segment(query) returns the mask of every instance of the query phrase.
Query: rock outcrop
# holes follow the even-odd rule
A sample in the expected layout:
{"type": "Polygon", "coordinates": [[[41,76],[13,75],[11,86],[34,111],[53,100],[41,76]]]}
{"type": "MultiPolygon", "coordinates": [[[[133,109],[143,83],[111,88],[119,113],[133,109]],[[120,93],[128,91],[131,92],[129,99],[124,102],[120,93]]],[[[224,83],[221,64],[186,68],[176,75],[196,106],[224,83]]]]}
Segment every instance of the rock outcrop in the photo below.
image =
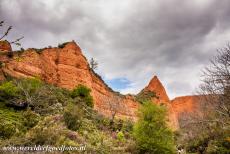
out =
{"type": "Polygon", "coordinates": [[[168,101],[170,101],[165,89],[161,82],[158,78],[157,76],[154,76],[149,83],[148,86],[143,89],[143,91],[150,91],[155,93],[156,95],[156,97],[151,101],[158,103],[158,104],[161,103],[166,103],[166,104],[170,102],[168,101]]]}
{"type": "MultiPolygon", "coordinates": [[[[119,104],[113,104],[117,113],[117,117],[122,118],[126,118],[136,120],[137,118],[136,112],[140,104],[136,101],[135,96],[129,95],[120,95],[110,89],[104,82],[94,71],[90,69],[89,65],[80,48],[75,42],[64,43],[60,48],[30,49],[19,52],[13,52],[13,55],[8,55],[11,50],[10,44],[6,43],[0,44],[1,53],[0,58],[1,65],[0,70],[0,80],[4,80],[5,76],[10,76],[18,78],[25,77],[38,77],[46,82],[63,88],[72,89],[81,84],[85,85],[91,89],[94,100],[94,106],[97,111],[109,117],[112,114],[110,102],[115,103],[119,102],[119,104]]],[[[178,128],[178,120],[183,112],[192,112],[197,111],[199,102],[197,96],[188,96],[175,98],[174,100],[170,101],[165,89],[157,76],[154,76],[152,80],[149,82],[148,86],[143,89],[143,91],[149,91],[155,93],[156,97],[153,98],[152,101],[159,104],[165,104],[169,111],[170,125],[175,128],[178,128]]]]}
{"type": "MultiPolygon", "coordinates": [[[[22,52],[14,52],[13,56],[9,57],[7,53],[0,56],[0,62],[5,66],[0,68],[0,79],[4,79],[4,76],[11,76],[16,78],[27,77],[38,77],[46,82],[63,88],[72,89],[81,84],[85,85],[91,89],[94,100],[94,106],[99,112],[108,116],[110,115],[110,107],[107,100],[115,95],[116,95],[103,81],[94,71],[90,69],[86,58],[84,57],[80,48],[75,42],[70,42],[63,45],[63,48],[58,48],[34,49],[29,49],[22,52]]],[[[122,106],[117,112],[119,117],[131,118],[135,117],[135,110],[139,107],[132,97],[126,97],[122,97],[122,106]]]]}

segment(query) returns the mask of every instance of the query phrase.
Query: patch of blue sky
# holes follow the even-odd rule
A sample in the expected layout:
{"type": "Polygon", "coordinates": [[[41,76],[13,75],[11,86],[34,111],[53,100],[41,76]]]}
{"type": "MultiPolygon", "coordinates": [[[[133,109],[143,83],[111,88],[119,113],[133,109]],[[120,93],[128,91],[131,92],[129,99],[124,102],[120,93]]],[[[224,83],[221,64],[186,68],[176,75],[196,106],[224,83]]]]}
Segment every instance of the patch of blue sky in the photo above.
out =
{"type": "Polygon", "coordinates": [[[131,82],[127,79],[125,78],[114,78],[116,79],[106,80],[105,81],[108,85],[110,87],[114,90],[116,91],[120,91],[129,87],[130,87],[131,82]]]}

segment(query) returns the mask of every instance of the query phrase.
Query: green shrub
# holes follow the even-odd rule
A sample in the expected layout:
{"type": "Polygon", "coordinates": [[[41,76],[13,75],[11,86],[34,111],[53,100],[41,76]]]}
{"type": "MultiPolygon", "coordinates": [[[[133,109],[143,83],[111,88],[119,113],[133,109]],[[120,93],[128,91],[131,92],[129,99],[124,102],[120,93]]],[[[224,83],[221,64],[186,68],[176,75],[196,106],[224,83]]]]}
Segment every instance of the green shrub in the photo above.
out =
{"type": "Polygon", "coordinates": [[[150,91],[141,91],[140,93],[136,95],[136,101],[140,102],[142,105],[144,102],[151,101],[151,99],[155,97],[158,98],[154,92],[150,91]]]}
{"type": "Polygon", "coordinates": [[[14,97],[18,95],[19,89],[18,87],[14,85],[12,81],[7,81],[9,82],[4,82],[4,83],[0,85],[0,97],[6,98],[10,98],[14,97]]]}
{"type": "Polygon", "coordinates": [[[26,129],[23,125],[23,121],[24,119],[22,113],[22,111],[17,111],[11,108],[5,106],[5,103],[0,102],[0,138],[9,138],[14,135],[18,135],[25,132],[26,130],[26,129]]]}
{"type": "Polygon", "coordinates": [[[230,152],[230,142],[226,140],[222,140],[216,141],[217,140],[209,142],[209,144],[207,148],[207,153],[210,154],[229,154],[230,152]]]}
{"type": "Polygon", "coordinates": [[[25,91],[30,95],[31,95],[35,92],[41,87],[43,86],[43,82],[37,78],[27,78],[25,79],[17,80],[15,81],[17,86],[24,90],[25,91]]]}
{"type": "Polygon", "coordinates": [[[125,139],[125,137],[122,131],[120,131],[117,133],[117,137],[118,141],[123,142],[125,139]]]}
{"type": "Polygon", "coordinates": [[[76,131],[77,130],[78,130],[81,125],[81,121],[83,116],[83,112],[78,106],[71,104],[70,104],[65,111],[63,115],[65,123],[68,129],[76,131]]]}
{"type": "Polygon", "coordinates": [[[139,111],[139,119],[137,123],[135,124],[134,129],[134,136],[136,140],[137,148],[138,149],[140,153],[153,153],[166,154],[170,154],[174,153],[174,147],[173,134],[171,130],[167,127],[166,121],[166,110],[162,107],[156,105],[151,102],[145,102],[139,111]]]}
{"type": "Polygon", "coordinates": [[[11,123],[0,119],[0,138],[4,139],[9,138],[14,134],[16,133],[16,129],[14,125],[11,123]]]}
{"type": "Polygon", "coordinates": [[[18,99],[19,102],[26,102],[31,109],[37,113],[44,115],[52,113],[57,113],[63,110],[63,105],[66,105],[69,100],[71,97],[63,92],[65,91],[60,89],[62,88],[55,87],[51,85],[43,83],[39,79],[34,78],[30,79],[14,80],[16,86],[20,89],[20,95],[18,99]]]}
{"type": "Polygon", "coordinates": [[[106,135],[107,134],[102,131],[98,130],[96,126],[93,122],[94,121],[89,120],[85,118],[82,119],[82,124],[79,130],[79,133],[85,138],[87,145],[87,152],[90,153],[112,153],[114,147],[113,146],[112,139],[111,137],[106,135]]]}
{"type": "Polygon", "coordinates": [[[58,141],[62,134],[62,132],[64,128],[61,128],[61,123],[60,125],[59,121],[56,121],[53,116],[49,116],[47,117],[46,117],[41,121],[34,127],[27,132],[25,136],[30,142],[27,144],[32,145],[56,145],[57,141],[58,141]]]}
{"type": "Polygon", "coordinates": [[[93,107],[93,98],[90,94],[91,90],[85,86],[83,85],[78,85],[71,93],[71,97],[74,98],[80,98],[87,106],[92,107],[93,107]]]}
{"type": "Polygon", "coordinates": [[[125,120],[127,121],[124,121],[122,129],[124,132],[131,132],[133,129],[133,122],[129,120],[125,120]]]}
{"type": "Polygon", "coordinates": [[[23,113],[23,116],[25,120],[24,121],[24,126],[29,127],[27,128],[32,128],[33,127],[39,122],[40,118],[41,117],[30,109],[29,109],[23,113]]]}
{"type": "Polygon", "coordinates": [[[64,48],[67,43],[68,45],[68,42],[64,42],[66,43],[58,44],[58,48],[64,48]]]}

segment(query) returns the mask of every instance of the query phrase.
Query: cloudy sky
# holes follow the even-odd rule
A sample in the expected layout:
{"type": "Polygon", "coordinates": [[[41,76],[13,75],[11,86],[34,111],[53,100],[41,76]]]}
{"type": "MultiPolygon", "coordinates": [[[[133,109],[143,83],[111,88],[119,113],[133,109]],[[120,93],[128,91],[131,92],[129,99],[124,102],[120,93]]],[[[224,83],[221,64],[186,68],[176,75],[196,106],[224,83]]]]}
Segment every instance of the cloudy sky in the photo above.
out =
{"type": "Polygon", "coordinates": [[[34,47],[41,48],[47,46],[57,46],[59,43],[74,40],[79,44],[88,59],[92,57],[98,61],[99,65],[97,71],[112,88],[123,93],[136,93],[148,84],[153,75],[157,75],[164,85],[171,99],[176,96],[194,94],[196,88],[200,82],[201,69],[208,64],[210,58],[216,54],[216,49],[220,48],[227,44],[230,40],[230,0],[140,0],[38,0],[34,1],[26,0],[0,0],[0,20],[5,20],[7,25],[13,25],[13,30],[7,39],[12,39],[22,35],[25,37],[21,42],[24,48],[34,47]]]}

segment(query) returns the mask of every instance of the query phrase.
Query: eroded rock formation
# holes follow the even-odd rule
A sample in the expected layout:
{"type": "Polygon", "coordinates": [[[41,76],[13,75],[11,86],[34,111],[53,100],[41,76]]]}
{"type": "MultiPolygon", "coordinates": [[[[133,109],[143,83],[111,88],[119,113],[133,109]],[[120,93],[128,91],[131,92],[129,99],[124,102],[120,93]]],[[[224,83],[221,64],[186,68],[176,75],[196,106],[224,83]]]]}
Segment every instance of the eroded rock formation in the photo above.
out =
{"type": "MultiPolygon", "coordinates": [[[[7,53],[1,55],[0,60],[2,64],[0,71],[0,79],[4,79],[4,76],[10,76],[18,78],[25,77],[37,77],[43,80],[48,83],[68,89],[72,89],[81,84],[85,85],[91,89],[95,104],[94,105],[96,110],[103,114],[110,115],[110,107],[108,103],[106,103],[108,98],[113,97],[115,94],[103,81],[100,77],[91,70],[88,64],[87,60],[83,55],[79,46],[74,42],[69,42],[62,47],[64,48],[48,48],[40,50],[36,49],[29,49],[25,51],[21,52],[14,52],[14,56],[9,57],[7,53]]],[[[124,96],[126,97],[122,97],[123,107],[117,112],[118,117],[135,118],[135,110],[139,107],[132,97],[124,96]]]]}
{"type": "MultiPolygon", "coordinates": [[[[118,94],[111,90],[104,82],[94,71],[90,69],[89,65],[80,48],[75,42],[70,42],[65,44],[60,48],[54,47],[56,48],[34,49],[29,49],[22,52],[14,52],[13,56],[9,56],[9,54],[5,51],[11,51],[11,47],[5,44],[0,46],[1,53],[0,58],[1,65],[0,70],[0,80],[4,80],[5,76],[10,76],[18,78],[25,77],[38,77],[48,83],[54,84],[54,85],[69,89],[74,89],[77,85],[82,84],[92,89],[92,93],[94,100],[94,106],[96,110],[105,115],[110,116],[111,112],[111,108],[110,103],[115,103],[117,100],[111,100],[114,96],[118,94]]],[[[192,112],[198,109],[197,102],[198,102],[197,97],[193,96],[180,97],[170,101],[168,96],[164,87],[158,78],[155,75],[150,82],[148,86],[143,89],[145,91],[150,91],[155,93],[156,97],[152,101],[159,104],[162,103],[166,105],[169,110],[169,117],[172,127],[177,128],[178,126],[178,119],[181,113],[186,112],[192,112]]],[[[121,104],[117,110],[117,116],[121,118],[137,119],[137,115],[136,112],[140,104],[136,101],[135,96],[129,95],[118,95],[121,99],[121,104]]]]}
{"type": "Polygon", "coordinates": [[[158,78],[157,76],[154,76],[149,83],[148,86],[143,89],[145,91],[150,91],[154,93],[155,93],[156,97],[153,97],[155,98],[151,101],[158,103],[158,104],[160,103],[164,103],[166,104],[170,102],[169,98],[164,87],[161,82],[158,78]]]}

